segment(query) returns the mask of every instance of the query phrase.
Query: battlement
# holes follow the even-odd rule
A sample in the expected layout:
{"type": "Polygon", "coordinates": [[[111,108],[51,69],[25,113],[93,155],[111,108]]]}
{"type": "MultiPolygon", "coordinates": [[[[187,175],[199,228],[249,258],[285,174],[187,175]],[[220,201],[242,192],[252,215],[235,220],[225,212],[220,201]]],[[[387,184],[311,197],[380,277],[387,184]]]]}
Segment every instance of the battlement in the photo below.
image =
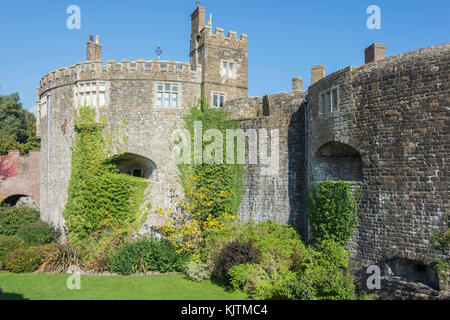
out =
{"type": "Polygon", "coordinates": [[[105,65],[100,61],[93,61],[79,62],[68,67],[63,67],[48,73],[41,79],[38,91],[38,96],[50,89],[61,86],[73,84],[78,81],[101,80],[107,81],[124,79],[169,80],[178,81],[182,80],[187,81],[199,81],[199,76],[202,70],[197,66],[191,66],[189,62],[184,62],[157,60],[149,60],[139,59],[132,61],[129,59],[123,59],[119,62],[112,60],[108,60],[105,65]]]}
{"type": "Polygon", "coordinates": [[[213,34],[211,25],[205,25],[201,31],[201,36],[199,44],[214,44],[223,46],[235,49],[248,50],[248,35],[242,33],[238,39],[237,32],[230,30],[225,36],[225,30],[222,28],[216,27],[213,34]]]}

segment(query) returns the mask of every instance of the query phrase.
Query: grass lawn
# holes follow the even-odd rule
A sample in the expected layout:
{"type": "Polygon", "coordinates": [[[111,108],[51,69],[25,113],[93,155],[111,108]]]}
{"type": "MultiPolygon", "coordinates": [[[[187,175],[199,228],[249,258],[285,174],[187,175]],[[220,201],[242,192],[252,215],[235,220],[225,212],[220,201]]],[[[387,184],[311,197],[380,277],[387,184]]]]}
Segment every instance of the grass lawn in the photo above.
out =
{"type": "Polygon", "coordinates": [[[114,276],[89,276],[81,275],[81,290],[68,290],[66,283],[70,275],[60,274],[56,275],[46,274],[13,274],[0,272],[0,285],[3,289],[3,299],[8,300],[26,299],[35,300],[245,300],[250,298],[243,293],[232,291],[210,281],[198,282],[189,281],[183,274],[168,274],[126,277],[114,276]]]}

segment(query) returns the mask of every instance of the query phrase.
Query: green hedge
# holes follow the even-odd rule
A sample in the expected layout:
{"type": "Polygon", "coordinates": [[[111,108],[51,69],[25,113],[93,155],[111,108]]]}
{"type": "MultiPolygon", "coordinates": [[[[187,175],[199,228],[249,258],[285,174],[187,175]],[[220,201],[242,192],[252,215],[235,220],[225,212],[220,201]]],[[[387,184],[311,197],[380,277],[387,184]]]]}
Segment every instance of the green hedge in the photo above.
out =
{"type": "Polygon", "coordinates": [[[24,241],[30,245],[39,245],[52,243],[57,241],[58,236],[58,232],[54,228],[48,224],[42,221],[39,221],[21,226],[18,230],[16,236],[24,241]]]}
{"type": "Polygon", "coordinates": [[[129,275],[133,273],[152,271],[157,272],[180,272],[184,270],[189,257],[186,255],[176,253],[176,249],[169,241],[163,240],[159,241],[151,238],[143,238],[133,242],[125,243],[111,259],[110,263],[112,271],[124,275],[129,275]]]}
{"type": "Polygon", "coordinates": [[[332,239],[344,246],[345,246],[352,235],[353,235],[354,229],[358,222],[358,211],[360,203],[361,195],[359,187],[353,182],[343,181],[320,181],[312,184],[307,203],[309,211],[309,219],[311,226],[314,239],[320,242],[326,240],[332,239]]]}
{"type": "Polygon", "coordinates": [[[10,236],[15,235],[21,226],[38,221],[40,216],[38,211],[34,209],[23,206],[14,207],[8,206],[0,206],[0,235],[10,236]]]}

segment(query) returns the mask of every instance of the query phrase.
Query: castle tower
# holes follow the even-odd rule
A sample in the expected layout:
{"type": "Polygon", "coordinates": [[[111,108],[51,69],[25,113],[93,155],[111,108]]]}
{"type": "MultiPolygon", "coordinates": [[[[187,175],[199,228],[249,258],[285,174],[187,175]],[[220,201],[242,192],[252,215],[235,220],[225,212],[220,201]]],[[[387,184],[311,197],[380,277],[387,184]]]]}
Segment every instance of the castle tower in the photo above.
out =
{"type": "Polygon", "coordinates": [[[243,34],[238,38],[236,32],[230,30],[226,36],[223,28],[216,28],[213,34],[211,24],[206,24],[205,21],[206,8],[200,6],[198,1],[197,6],[191,17],[192,23],[190,56],[192,66],[202,66],[202,91],[210,106],[215,107],[220,107],[225,101],[249,96],[248,95],[248,39],[247,35],[243,34]]]}

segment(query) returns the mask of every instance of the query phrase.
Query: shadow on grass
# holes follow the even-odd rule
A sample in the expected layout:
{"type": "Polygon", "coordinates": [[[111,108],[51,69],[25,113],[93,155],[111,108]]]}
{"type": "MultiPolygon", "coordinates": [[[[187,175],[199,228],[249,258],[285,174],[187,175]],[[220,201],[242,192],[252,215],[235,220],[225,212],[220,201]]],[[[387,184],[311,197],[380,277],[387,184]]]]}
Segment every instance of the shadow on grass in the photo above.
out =
{"type": "Polygon", "coordinates": [[[0,301],[3,300],[16,300],[14,301],[21,300],[28,300],[23,297],[23,295],[14,293],[10,293],[6,292],[7,293],[2,293],[4,294],[0,296],[0,301]]]}
{"type": "MultiPolygon", "coordinates": [[[[221,288],[226,292],[228,293],[232,293],[236,292],[236,290],[230,286],[226,284],[225,280],[216,276],[212,276],[210,280],[211,283],[221,288]]],[[[188,277],[185,273],[182,277],[186,280],[192,282],[196,282],[188,277]]],[[[252,297],[245,293],[244,293],[247,297],[248,299],[253,300],[254,300],[252,297]]]]}

